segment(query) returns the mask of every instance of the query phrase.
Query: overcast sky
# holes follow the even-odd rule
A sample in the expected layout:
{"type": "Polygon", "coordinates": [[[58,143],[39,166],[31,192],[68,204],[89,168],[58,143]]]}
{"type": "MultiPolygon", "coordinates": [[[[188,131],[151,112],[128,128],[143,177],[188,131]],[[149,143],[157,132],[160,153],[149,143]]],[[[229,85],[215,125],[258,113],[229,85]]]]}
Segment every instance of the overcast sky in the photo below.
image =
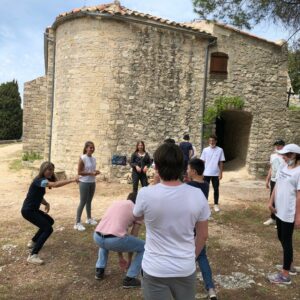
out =
{"type": "MultiPolygon", "coordinates": [[[[109,0],[105,1],[101,0],[96,1],[92,0],[0,0],[1,5],[0,16],[0,83],[6,82],[15,79],[19,82],[20,91],[22,96],[24,82],[29,81],[44,75],[43,33],[46,27],[51,25],[59,14],[85,5],[88,6],[112,2],[114,0],[109,0]]],[[[197,16],[193,11],[192,0],[121,0],[121,4],[131,9],[136,10],[165,18],[179,22],[194,20],[197,16]]],[[[264,24],[255,28],[252,33],[261,37],[271,40],[287,39],[288,33],[278,27],[268,24],[264,24]]]]}

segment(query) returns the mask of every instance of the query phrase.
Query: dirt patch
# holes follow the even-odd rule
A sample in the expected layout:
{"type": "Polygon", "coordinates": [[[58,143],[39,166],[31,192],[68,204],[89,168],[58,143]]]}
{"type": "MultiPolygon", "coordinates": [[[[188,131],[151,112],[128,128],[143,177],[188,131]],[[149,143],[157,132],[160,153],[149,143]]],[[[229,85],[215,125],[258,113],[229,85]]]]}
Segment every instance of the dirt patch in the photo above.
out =
{"type": "MultiPolygon", "coordinates": [[[[119,271],[116,255],[111,254],[105,280],[100,282],[94,279],[94,271],[97,254],[97,248],[92,239],[93,228],[89,226],[85,232],[78,232],[73,229],[76,210],[79,200],[78,186],[74,184],[58,189],[47,191],[46,198],[51,204],[50,215],[55,218],[54,232],[39,255],[47,262],[44,266],[33,266],[26,263],[27,251],[26,244],[36,229],[21,217],[20,209],[31,180],[31,171],[22,169],[9,169],[11,162],[20,158],[22,144],[15,144],[0,147],[0,173],[2,180],[0,184],[1,197],[0,206],[0,299],[81,299],[142,299],[141,290],[123,290],[121,284],[124,274],[119,271]]],[[[225,172],[221,186],[220,213],[213,213],[209,226],[208,256],[210,261],[218,293],[220,299],[273,299],[300,299],[300,275],[292,277],[292,286],[282,287],[271,285],[266,279],[266,274],[277,271],[273,267],[281,261],[282,252],[273,226],[266,227],[261,224],[268,216],[266,205],[268,194],[263,181],[255,181],[243,176],[244,169],[238,175],[232,171],[225,172]]],[[[125,198],[132,186],[112,183],[98,183],[92,209],[94,218],[99,219],[111,201],[125,198]]],[[[300,263],[300,234],[298,230],[294,237],[295,262],[300,263]]],[[[204,293],[203,282],[198,279],[197,292],[197,299],[201,299],[204,293]]],[[[140,236],[145,237],[144,227],[140,236]]],[[[212,203],[212,195],[210,195],[210,203],[212,203]]]]}

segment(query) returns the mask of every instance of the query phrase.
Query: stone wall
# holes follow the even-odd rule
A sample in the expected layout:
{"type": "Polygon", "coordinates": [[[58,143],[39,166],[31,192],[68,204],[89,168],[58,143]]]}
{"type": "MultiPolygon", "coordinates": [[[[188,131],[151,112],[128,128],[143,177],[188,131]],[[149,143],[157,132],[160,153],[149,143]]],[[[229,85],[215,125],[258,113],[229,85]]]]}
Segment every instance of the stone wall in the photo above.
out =
{"type": "Polygon", "coordinates": [[[40,77],[36,79],[25,83],[24,88],[24,95],[23,126],[23,152],[33,152],[38,153],[43,156],[44,152],[45,134],[45,126],[46,110],[45,112],[47,89],[47,82],[46,77],[40,77]]]}
{"type": "MultiPolygon", "coordinates": [[[[287,97],[286,93],[287,87],[287,52],[285,47],[281,47],[274,43],[268,42],[213,24],[209,24],[203,27],[200,23],[198,27],[205,29],[218,38],[216,45],[211,48],[210,52],[222,52],[228,54],[229,58],[228,63],[228,74],[224,76],[217,76],[209,73],[206,108],[212,104],[217,96],[240,96],[245,102],[244,111],[249,113],[252,117],[250,132],[248,139],[248,151],[246,157],[246,162],[249,172],[257,175],[265,173],[266,167],[274,140],[279,137],[285,137],[286,133],[285,127],[287,123],[286,116],[287,109],[286,106],[287,97]]],[[[240,147],[241,139],[241,135],[237,133],[235,141],[236,147],[240,147]]],[[[238,123],[233,117],[232,122],[238,123]]]]}
{"type": "Polygon", "coordinates": [[[116,167],[110,168],[111,156],[115,154],[131,155],[138,140],[144,140],[148,151],[152,154],[158,145],[168,136],[180,141],[184,132],[189,132],[193,143],[199,148],[201,136],[200,129],[202,94],[204,71],[204,50],[208,41],[191,36],[159,29],[144,25],[138,25],[112,20],[97,19],[85,17],[64,22],[56,28],[55,82],[54,109],[51,158],[60,169],[66,170],[68,174],[76,172],[78,159],[86,140],[94,140],[96,148],[95,154],[100,170],[108,175],[119,176],[119,172],[127,172],[126,168],[116,167]]]}

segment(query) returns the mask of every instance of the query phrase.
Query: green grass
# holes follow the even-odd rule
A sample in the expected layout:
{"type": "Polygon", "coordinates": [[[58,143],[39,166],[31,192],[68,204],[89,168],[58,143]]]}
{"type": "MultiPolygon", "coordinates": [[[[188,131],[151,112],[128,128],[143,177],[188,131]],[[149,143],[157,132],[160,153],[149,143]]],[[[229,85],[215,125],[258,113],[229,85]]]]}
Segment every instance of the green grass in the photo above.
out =
{"type": "Polygon", "coordinates": [[[21,170],[23,168],[22,164],[22,160],[20,159],[16,159],[12,161],[11,160],[9,167],[10,170],[17,171],[21,170]]]}

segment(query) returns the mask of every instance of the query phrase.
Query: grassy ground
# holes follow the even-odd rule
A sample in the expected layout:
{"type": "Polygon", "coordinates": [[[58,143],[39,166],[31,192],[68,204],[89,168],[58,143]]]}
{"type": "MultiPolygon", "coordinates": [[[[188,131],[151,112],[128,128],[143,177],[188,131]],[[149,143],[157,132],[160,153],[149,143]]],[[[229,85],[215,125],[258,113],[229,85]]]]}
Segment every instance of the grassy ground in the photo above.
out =
{"type": "MultiPolygon", "coordinates": [[[[92,240],[93,228],[89,227],[87,231],[82,233],[76,232],[70,227],[55,226],[56,230],[43,249],[42,256],[47,263],[43,266],[35,266],[26,264],[25,259],[27,255],[26,244],[33,232],[33,227],[28,223],[24,222],[16,223],[13,219],[0,228],[0,249],[2,249],[0,260],[0,265],[3,269],[0,273],[0,299],[36,299],[40,298],[49,299],[142,299],[141,290],[123,290],[121,284],[124,274],[120,273],[115,254],[111,254],[106,279],[102,281],[95,281],[94,276],[94,266],[97,255],[97,248],[92,240]],[[10,244],[16,246],[9,251],[2,248],[10,244]]],[[[250,205],[241,203],[232,206],[228,206],[219,214],[215,215],[210,224],[212,234],[208,244],[208,253],[214,274],[230,275],[234,272],[240,272],[252,276],[255,282],[252,286],[244,289],[226,289],[218,285],[219,299],[300,299],[300,276],[293,277],[293,284],[288,287],[280,287],[269,284],[265,278],[265,274],[275,270],[273,266],[280,262],[281,252],[274,227],[262,227],[261,222],[266,216],[264,206],[254,202],[250,205]]],[[[299,249],[300,243],[300,233],[295,232],[295,249],[299,249]]],[[[56,222],[71,224],[73,219],[63,220],[58,216],[56,222]]],[[[199,281],[198,286],[199,294],[203,292],[203,284],[199,281]]],[[[299,261],[299,252],[296,257],[299,261]]],[[[144,235],[144,228],[141,234],[144,235]]]]}

